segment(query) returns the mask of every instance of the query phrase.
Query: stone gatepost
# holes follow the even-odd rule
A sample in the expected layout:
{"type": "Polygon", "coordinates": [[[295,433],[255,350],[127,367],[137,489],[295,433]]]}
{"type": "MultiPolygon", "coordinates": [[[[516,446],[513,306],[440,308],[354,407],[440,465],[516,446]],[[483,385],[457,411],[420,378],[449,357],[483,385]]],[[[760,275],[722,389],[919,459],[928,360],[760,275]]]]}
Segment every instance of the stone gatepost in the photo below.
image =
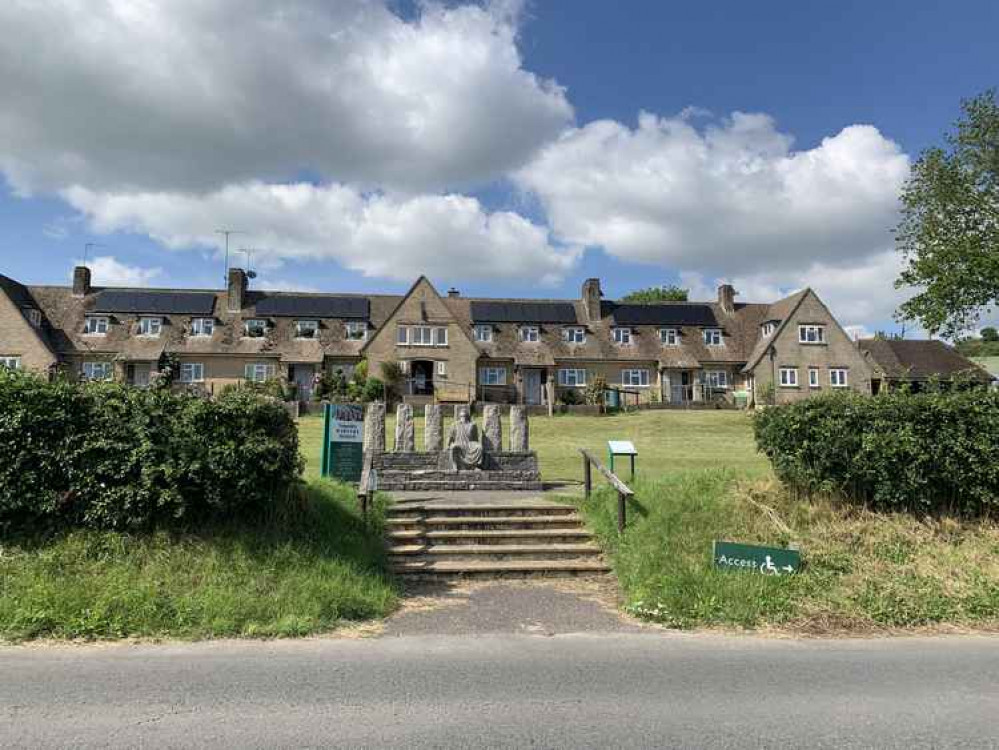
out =
{"type": "Polygon", "coordinates": [[[425,406],[425,429],[424,433],[425,443],[425,451],[429,453],[438,453],[442,451],[444,443],[443,428],[443,413],[440,404],[429,404],[425,406]]]}
{"type": "Polygon", "coordinates": [[[486,453],[497,453],[502,451],[502,433],[500,407],[494,404],[483,405],[483,448],[486,453]]]}
{"type": "Polygon", "coordinates": [[[529,427],[527,409],[524,405],[512,405],[510,412],[510,450],[513,452],[525,452],[529,451],[529,427]]]}
{"type": "Polygon", "coordinates": [[[413,418],[413,412],[411,404],[399,404],[397,408],[394,450],[396,452],[406,452],[410,453],[415,452],[415,428],[413,418]]]}
{"type": "Polygon", "coordinates": [[[386,448],[386,406],[384,402],[372,402],[366,407],[364,423],[363,450],[367,453],[377,453],[384,452],[386,448]]]}

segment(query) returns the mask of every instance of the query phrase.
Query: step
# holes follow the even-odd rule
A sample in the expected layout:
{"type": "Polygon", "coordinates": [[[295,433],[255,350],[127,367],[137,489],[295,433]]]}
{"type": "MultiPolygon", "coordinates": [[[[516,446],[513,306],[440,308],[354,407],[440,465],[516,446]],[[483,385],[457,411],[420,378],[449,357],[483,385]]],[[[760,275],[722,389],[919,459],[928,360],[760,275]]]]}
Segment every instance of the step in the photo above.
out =
{"type": "Polygon", "coordinates": [[[428,529],[432,527],[475,529],[526,529],[538,527],[559,528],[580,528],[582,519],[576,514],[532,516],[432,516],[404,518],[388,518],[385,523],[389,530],[405,528],[428,529]]]}
{"type": "Polygon", "coordinates": [[[457,530],[447,530],[427,531],[420,529],[402,529],[388,532],[387,536],[390,541],[401,543],[414,540],[423,541],[442,542],[454,545],[479,544],[505,544],[546,542],[555,543],[572,543],[592,539],[592,534],[584,528],[543,529],[457,530]]]}
{"type": "Polygon", "coordinates": [[[456,559],[481,560],[514,559],[527,557],[538,560],[558,560],[593,557],[600,554],[601,550],[597,545],[590,543],[564,544],[511,544],[461,545],[441,544],[425,545],[417,543],[389,547],[392,562],[402,562],[417,556],[429,559],[456,559]]]}
{"type": "Polygon", "coordinates": [[[610,572],[610,568],[600,560],[529,560],[480,562],[476,561],[459,561],[415,560],[396,563],[393,567],[394,572],[401,575],[414,576],[426,575],[433,577],[451,576],[460,577],[554,577],[588,575],[602,575],[610,572]]]}
{"type": "Polygon", "coordinates": [[[573,505],[539,504],[535,505],[515,504],[445,504],[428,506],[422,505],[406,506],[394,505],[388,512],[388,518],[409,518],[414,516],[439,515],[472,516],[519,515],[550,515],[573,514],[577,511],[573,505]]]}

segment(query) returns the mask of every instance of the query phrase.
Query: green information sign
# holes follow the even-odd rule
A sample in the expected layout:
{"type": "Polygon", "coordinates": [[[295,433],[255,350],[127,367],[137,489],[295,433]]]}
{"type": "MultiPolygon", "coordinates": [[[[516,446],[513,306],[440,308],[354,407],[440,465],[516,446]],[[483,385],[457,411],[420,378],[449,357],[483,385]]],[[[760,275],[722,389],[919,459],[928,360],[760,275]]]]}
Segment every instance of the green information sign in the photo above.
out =
{"type": "Polygon", "coordinates": [[[731,570],[740,570],[775,576],[788,575],[798,572],[801,566],[800,551],[783,548],[769,547],[721,541],[714,541],[713,546],[713,560],[716,567],[731,570]]]}
{"type": "Polygon", "coordinates": [[[363,465],[363,407],[355,404],[324,404],[324,415],[323,440],[320,459],[321,476],[334,478],[347,482],[360,482],[363,465]]]}

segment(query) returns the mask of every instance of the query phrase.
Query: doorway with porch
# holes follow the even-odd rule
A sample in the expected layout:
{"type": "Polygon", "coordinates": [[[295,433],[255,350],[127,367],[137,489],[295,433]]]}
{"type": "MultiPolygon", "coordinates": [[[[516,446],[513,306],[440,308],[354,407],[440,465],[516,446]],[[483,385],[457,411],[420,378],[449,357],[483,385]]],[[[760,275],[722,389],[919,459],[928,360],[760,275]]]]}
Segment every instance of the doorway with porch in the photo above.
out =
{"type": "Polygon", "coordinates": [[[408,382],[407,395],[420,396],[432,396],[434,393],[434,380],[435,362],[427,360],[411,360],[409,365],[410,375],[408,382]]]}
{"type": "Polygon", "coordinates": [[[149,362],[131,362],[126,364],[126,381],[128,385],[143,388],[149,386],[152,369],[152,364],[149,362]]]}
{"type": "Polygon", "coordinates": [[[311,400],[313,391],[316,368],[314,364],[310,364],[296,363],[289,366],[289,382],[293,383],[297,389],[297,397],[299,401],[307,402],[311,400]]]}
{"type": "Polygon", "coordinates": [[[523,393],[524,403],[528,405],[541,405],[543,401],[544,388],[543,387],[543,373],[542,369],[531,368],[522,370],[523,393]]]}

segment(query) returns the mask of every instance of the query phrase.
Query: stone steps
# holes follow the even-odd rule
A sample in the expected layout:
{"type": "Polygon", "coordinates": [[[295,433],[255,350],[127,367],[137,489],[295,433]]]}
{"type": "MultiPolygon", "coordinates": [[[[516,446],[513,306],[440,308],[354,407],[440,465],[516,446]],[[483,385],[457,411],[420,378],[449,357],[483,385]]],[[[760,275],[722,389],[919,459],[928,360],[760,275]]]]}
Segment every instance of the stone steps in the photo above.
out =
{"type": "Polygon", "coordinates": [[[418,528],[428,530],[438,530],[459,528],[465,530],[493,530],[547,528],[577,528],[582,520],[577,514],[561,514],[548,516],[523,515],[503,516],[454,516],[444,515],[405,517],[388,517],[385,523],[389,530],[404,528],[418,528]]]}
{"type": "Polygon", "coordinates": [[[423,561],[442,560],[467,560],[490,561],[520,559],[543,560],[564,560],[570,558],[592,558],[600,555],[601,551],[599,547],[592,543],[560,544],[535,543],[495,544],[478,545],[470,544],[455,545],[445,543],[432,545],[413,544],[399,545],[389,548],[391,562],[406,562],[416,558],[423,561]]]}
{"type": "Polygon", "coordinates": [[[408,561],[394,565],[395,572],[402,575],[435,579],[443,577],[478,578],[501,578],[506,577],[521,578],[607,575],[611,571],[603,562],[586,560],[528,560],[522,561],[467,562],[463,561],[408,561]]]}
{"type": "Polygon", "coordinates": [[[456,546],[466,545],[515,544],[534,544],[538,543],[567,544],[576,543],[591,539],[591,534],[584,529],[567,528],[565,529],[524,529],[424,531],[420,529],[410,529],[391,531],[387,534],[389,544],[406,544],[414,541],[441,542],[456,546]]]}
{"type": "Polygon", "coordinates": [[[397,505],[392,508],[389,517],[393,519],[405,519],[435,515],[445,515],[457,517],[535,516],[540,515],[550,516],[563,515],[576,516],[576,509],[570,505],[537,503],[529,505],[521,504],[441,504],[429,506],[420,503],[411,505],[397,505]]]}

